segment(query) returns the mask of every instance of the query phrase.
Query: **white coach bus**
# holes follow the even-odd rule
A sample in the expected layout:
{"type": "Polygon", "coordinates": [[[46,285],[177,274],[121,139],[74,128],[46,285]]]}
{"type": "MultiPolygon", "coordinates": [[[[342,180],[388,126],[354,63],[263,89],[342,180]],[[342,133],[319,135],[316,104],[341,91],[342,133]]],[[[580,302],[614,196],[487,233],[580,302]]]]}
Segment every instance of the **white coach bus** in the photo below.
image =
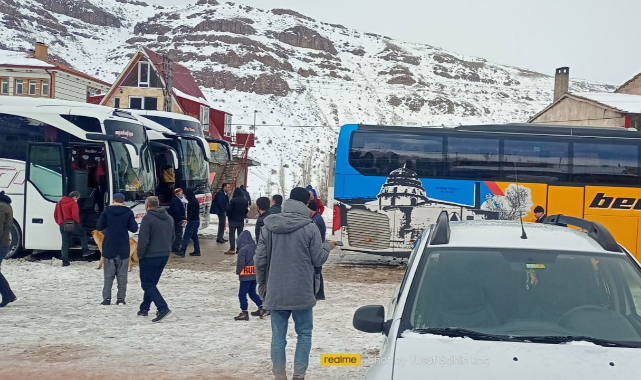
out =
{"type": "MultiPolygon", "coordinates": [[[[189,189],[193,191],[200,205],[201,229],[206,228],[210,222],[210,209],[212,200],[210,169],[211,153],[208,142],[205,138],[202,125],[198,120],[190,116],[171,112],[143,110],[129,110],[146,127],[156,168],[156,192],[162,205],[168,206],[171,200],[173,188],[189,189]],[[163,174],[165,170],[173,165],[175,176],[173,183],[168,183],[163,174]]],[[[223,140],[209,139],[224,147],[229,155],[229,144],[223,140]]]]}
{"type": "Polygon", "coordinates": [[[54,220],[55,203],[72,191],[79,191],[81,195],[79,202],[81,222],[88,234],[94,229],[101,211],[110,203],[111,194],[120,192],[126,196],[126,205],[132,209],[139,223],[145,214],[144,199],[154,193],[155,180],[153,159],[144,126],[128,112],[106,107],[74,102],[46,99],[29,99],[14,97],[0,97],[0,190],[4,190],[12,200],[14,219],[11,234],[11,246],[8,258],[23,250],[60,250],[61,240],[58,226],[54,220]]]}

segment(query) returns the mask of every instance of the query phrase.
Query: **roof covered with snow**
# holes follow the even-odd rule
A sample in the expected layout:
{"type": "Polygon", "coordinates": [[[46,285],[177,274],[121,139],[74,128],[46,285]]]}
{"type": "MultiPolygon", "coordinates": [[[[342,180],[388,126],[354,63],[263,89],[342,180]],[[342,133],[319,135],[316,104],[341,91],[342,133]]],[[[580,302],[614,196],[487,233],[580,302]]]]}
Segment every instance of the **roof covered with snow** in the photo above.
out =
{"type": "Polygon", "coordinates": [[[543,224],[525,223],[524,226],[528,239],[521,239],[521,226],[520,222],[496,221],[465,221],[450,223],[451,233],[448,247],[476,247],[557,250],[592,252],[605,252],[603,248],[593,239],[583,232],[569,228],[543,224]]]}
{"type": "Polygon", "coordinates": [[[641,113],[641,95],[635,95],[616,93],[573,93],[569,94],[572,95],[583,98],[600,103],[606,106],[628,113],[641,113]]]}
{"type": "Polygon", "coordinates": [[[5,50],[0,50],[0,66],[23,66],[36,67],[51,68],[55,67],[55,65],[39,60],[29,56],[28,53],[5,50]]]}

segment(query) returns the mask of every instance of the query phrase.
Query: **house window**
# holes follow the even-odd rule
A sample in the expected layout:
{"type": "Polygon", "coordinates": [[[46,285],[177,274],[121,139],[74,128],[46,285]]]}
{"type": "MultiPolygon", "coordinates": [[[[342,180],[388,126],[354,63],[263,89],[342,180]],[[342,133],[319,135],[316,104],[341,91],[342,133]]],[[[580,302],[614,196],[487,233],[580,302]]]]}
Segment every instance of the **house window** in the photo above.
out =
{"type": "Polygon", "coordinates": [[[29,95],[31,96],[35,96],[36,94],[36,80],[29,80],[29,95]]]}
{"type": "Polygon", "coordinates": [[[139,62],[138,67],[138,87],[149,87],[150,77],[150,67],[149,63],[145,62],[139,62]]]}
{"type": "Polygon", "coordinates": [[[9,79],[7,78],[1,78],[0,87],[0,93],[3,94],[8,94],[9,90],[9,79]]]}
{"type": "Polygon", "coordinates": [[[17,79],[15,82],[15,95],[23,95],[23,80],[21,79],[17,79]]]}
{"type": "Polygon", "coordinates": [[[158,104],[158,98],[156,97],[145,97],[144,100],[143,105],[144,103],[144,109],[149,110],[157,110],[158,104]]]}
{"type": "Polygon", "coordinates": [[[120,108],[120,97],[115,97],[114,100],[114,108],[120,108]]]}
{"type": "Polygon", "coordinates": [[[49,81],[47,80],[42,80],[41,85],[41,95],[47,97],[49,96],[49,81]]]}
{"type": "Polygon", "coordinates": [[[134,109],[157,110],[157,105],[158,97],[129,97],[129,109],[134,109]]]}
{"type": "Polygon", "coordinates": [[[142,102],[143,98],[141,97],[129,97],[129,108],[132,109],[142,109],[142,102]]]}
{"type": "Polygon", "coordinates": [[[200,107],[200,120],[203,127],[204,131],[209,131],[209,107],[202,105],[200,107]]]}
{"type": "Polygon", "coordinates": [[[231,135],[232,123],[232,116],[229,114],[225,114],[224,129],[224,134],[225,136],[229,136],[231,135]]]}

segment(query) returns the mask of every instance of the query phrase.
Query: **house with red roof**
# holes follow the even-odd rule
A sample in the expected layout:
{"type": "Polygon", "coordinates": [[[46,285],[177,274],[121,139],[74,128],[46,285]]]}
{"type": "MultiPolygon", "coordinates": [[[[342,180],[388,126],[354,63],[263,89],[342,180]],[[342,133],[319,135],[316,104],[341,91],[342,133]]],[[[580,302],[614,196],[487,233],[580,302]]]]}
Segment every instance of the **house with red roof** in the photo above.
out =
{"type": "Polygon", "coordinates": [[[47,44],[36,42],[34,50],[27,52],[20,52],[4,50],[0,50],[0,96],[40,97],[85,102],[92,96],[105,92],[110,88],[111,84],[77,70],[69,66],[50,60],[47,44]]]}
{"type": "MultiPolygon", "coordinates": [[[[248,154],[249,148],[254,147],[254,134],[240,134],[232,135],[231,120],[233,115],[212,107],[188,68],[175,62],[165,55],[153,51],[142,46],[131,59],[109,90],[105,94],[90,98],[89,102],[121,109],[165,110],[188,115],[200,120],[207,138],[227,140],[232,147],[232,160],[211,170],[218,172],[213,186],[217,187],[223,181],[239,186],[247,181],[248,154]],[[170,97],[170,101],[165,101],[166,95],[170,97]]],[[[217,144],[213,141],[210,145],[213,151],[217,149],[217,144]]]]}

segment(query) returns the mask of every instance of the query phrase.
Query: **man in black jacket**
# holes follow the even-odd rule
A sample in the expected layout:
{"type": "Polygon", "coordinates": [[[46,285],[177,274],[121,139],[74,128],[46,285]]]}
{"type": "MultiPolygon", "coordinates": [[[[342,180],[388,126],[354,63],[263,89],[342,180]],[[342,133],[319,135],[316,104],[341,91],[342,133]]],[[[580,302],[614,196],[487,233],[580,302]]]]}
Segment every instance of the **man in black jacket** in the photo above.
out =
{"type": "MultiPolygon", "coordinates": [[[[13,220],[13,211],[11,205],[11,198],[6,195],[4,191],[0,191],[0,265],[10,250],[11,240],[11,231],[13,220]]],[[[0,307],[4,307],[10,303],[16,301],[17,299],[5,277],[4,277],[0,270],[0,295],[2,296],[2,300],[0,303],[0,307]]]]}
{"type": "Polygon", "coordinates": [[[138,231],[138,226],[133,211],[124,205],[125,197],[122,193],[115,193],[112,205],[105,208],[100,217],[97,224],[96,229],[104,233],[104,240],[102,246],[102,255],[104,258],[104,275],[103,300],[102,305],[110,305],[111,301],[111,292],[114,278],[117,278],[118,285],[117,300],[117,304],[126,304],[125,300],[126,294],[128,270],[128,259],[130,255],[129,232],[134,233],[138,231]]]}
{"type": "Polygon", "coordinates": [[[264,225],[264,219],[272,213],[269,210],[270,206],[270,202],[269,198],[265,197],[261,197],[256,200],[256,204],[258,208],[259,215],[256,222],[255,231],[255,239],[257,243],[259,240],[261,230],[264,225]]]}
{"type": "Polygon", "coordinates": [[[144,292],[143,301],[140,306],[138,316],[147,316],[152,302],[157,306],[157,316],[151,322],[159,322],[172,312],[158,290],[157,285],[170,255],[170,251],[174,236],[174,222],[165,209],[159,206],[159,201],[157,197],[148,197],[145,202],[147,213],[141,223],[138,244],[138,251],[141,286],[144,292]]]}
{"type": "Polygon", "coordinates": [[[169,215],[173,218],[174,222],[175,236],[172,246],[172,252],[176,254],[180,251],[180,247],[182,242],[183,234],[183,228],[186,224],[186,216],[185,207],[183,202],[181,198],[183,197],[183,191],[180,187],[174,190],[174,194],[170,203],[169,211],[169,215]]]}
{"type": "Polygon", "coordinates": [[[218,230],[216,242],[221,243],[225,243],[226,241],[223,237],[226,223],[227,215],[227,210],[229,206],[229,198],[228,193],[230,189],[230,185],[226,183],[223,183],[221,188],[215,195],[211,205],[210,214],[216,214],[218,218],[218,230]]]}
{"type": "Polygon", "coordinates": [[[278,194],[277,194],[272,197],[272,205],[270,209],[269,210],[271,214],[278,214],[282,212],[282,210],[283,196],[278,194]]]}
{"type": "Polygon", "coordinates": [[[198,233],[200,225],[200,205],[193,191],[188,188],[185,192],[185,196],[188,202],[187,207],[187,221],[183,238],[182,245],[179,252],[175,252],[174,254],[180,257],[185,257],[186,250],[189,244],[190,239],[193,240],[194,246],[194,251],[189,254],[192,256],[201,256],[198,233]]]}
{"type": "Polygon", "coordinates": [[[248,206],[246,198],[244,197],[244,193],[240,188],[236,188],[235,190],[227,212],[229,221],[229,226],[230,248],[225,254],[236,254],[236,237],[244,230],[244,222],[248,212],[248,206]]]}

